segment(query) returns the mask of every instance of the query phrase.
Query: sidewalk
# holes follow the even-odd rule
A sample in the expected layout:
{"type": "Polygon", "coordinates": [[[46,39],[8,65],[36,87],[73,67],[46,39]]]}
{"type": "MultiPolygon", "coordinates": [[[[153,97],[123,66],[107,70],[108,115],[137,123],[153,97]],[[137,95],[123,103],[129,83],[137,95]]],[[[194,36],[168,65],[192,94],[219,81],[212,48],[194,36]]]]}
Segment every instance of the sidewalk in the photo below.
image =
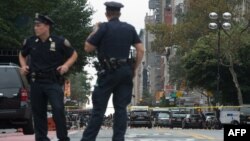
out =
{"type": "MultiPolygon", "coordinates": [[[[35,136],[34,134],[32,135],[23,135],[23,133],[21,132],[17,132],[15,133],[1,134],[0,136],[0,140],[6,140],[6,137],[8,141],[33,141],[35,140],[35,136]]],[[[54,131],[49,131],[48,133],[48,137],[51,139],[55,138],[56,136],[56,132],[54,131]]]]}

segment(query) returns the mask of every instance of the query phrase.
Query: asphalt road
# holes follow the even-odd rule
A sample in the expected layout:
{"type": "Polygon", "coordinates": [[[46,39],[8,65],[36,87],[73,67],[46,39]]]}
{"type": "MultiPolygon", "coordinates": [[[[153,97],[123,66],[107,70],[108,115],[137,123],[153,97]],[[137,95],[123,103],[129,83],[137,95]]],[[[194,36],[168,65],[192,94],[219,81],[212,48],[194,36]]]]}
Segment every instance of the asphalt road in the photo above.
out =
{"type": "MultiPolygon", "coordinates": [[[[125,134],[126,140],[124,141],[223,141],[223,130],[217,130],[197,129],[182,129],[176,128],[172,129],[166,128],[154,128],[150,129],[144,128],[129,128],[127,131],[126,136],[125,134]]],[[[24,135],[20,132],[16,132],[16,130],[0,130],[0,140],[15,141],[34,141],[34,135],[24,135]]],[[[97,141],[111,141],[112,135],[112,128],[108,128],[104,127],[100,131],[98,135],[97,141]]],[[[69,131],[69,135],[71,139],[71,141],[80,141],[80,139],[82,135],[83,129],[79,129],[75,130],[71,130],[69,131]]],[[[56,135],[55,131],[50,131],[48,136],[50,137],[51,141],[57,141],[56,135]]]]}

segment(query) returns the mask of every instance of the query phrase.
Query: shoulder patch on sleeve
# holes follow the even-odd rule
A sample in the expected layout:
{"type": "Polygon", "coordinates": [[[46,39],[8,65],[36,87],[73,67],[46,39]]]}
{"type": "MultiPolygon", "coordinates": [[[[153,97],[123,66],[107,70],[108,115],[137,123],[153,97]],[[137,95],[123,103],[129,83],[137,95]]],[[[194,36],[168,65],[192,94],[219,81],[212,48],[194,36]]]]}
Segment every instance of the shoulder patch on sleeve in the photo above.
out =
{"type": "Polygon", "coordinates": [[[101,26],[105,28],[107,28],[108,24],[107,22],[102,22],[104,23],[100,23],[100,27],[101,26]]]}
{"type": "Polygon", "coordinates": [[[25,46],[27,42],[27,38],[26,40],[25,38],[22,44],[24,46],[25,46]]]}
{"type": "Polygon", "coordinates": [[[67,47],[71,47],[71,46],[70,42],[66,39],[64,41],[64,45],[67,47]]]}

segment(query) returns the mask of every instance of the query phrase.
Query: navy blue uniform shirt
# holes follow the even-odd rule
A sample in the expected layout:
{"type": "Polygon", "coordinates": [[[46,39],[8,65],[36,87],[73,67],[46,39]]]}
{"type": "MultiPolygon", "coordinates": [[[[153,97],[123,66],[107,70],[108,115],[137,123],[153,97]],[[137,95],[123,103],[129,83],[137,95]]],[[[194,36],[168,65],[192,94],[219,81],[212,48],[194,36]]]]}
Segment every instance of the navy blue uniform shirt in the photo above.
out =
{"type": "Polygon", "coordinates": [[[130,46],[138,43],[142,43],[134,27],[131,25],[127,23],[119,21],[119,19],[118,18],[114,18],[110,20],[108,21],[110,22],[102,23],[100,24],[99,28],[96,33],[87,40],[89,43],[97,47],[98,54],[102,54],[106,57],[113,57],[119,59],[124,59],[129,57],[130,46]]]}
{"type": "Polygon", "coordinates": [[[74,50],[71,46],[69,42],[69,41],[62,37],[55,36],[51,36],[44,42],[43,42],[38,38],[39,37],[33,36],[24,41],[23,47],[21,51],[22,56],[26,57],[26,56],[30,55],[30,64],[29,66],[32,72],[46,72],[55,71],[57,67],[61,65],[73,54],[74,50]]]}

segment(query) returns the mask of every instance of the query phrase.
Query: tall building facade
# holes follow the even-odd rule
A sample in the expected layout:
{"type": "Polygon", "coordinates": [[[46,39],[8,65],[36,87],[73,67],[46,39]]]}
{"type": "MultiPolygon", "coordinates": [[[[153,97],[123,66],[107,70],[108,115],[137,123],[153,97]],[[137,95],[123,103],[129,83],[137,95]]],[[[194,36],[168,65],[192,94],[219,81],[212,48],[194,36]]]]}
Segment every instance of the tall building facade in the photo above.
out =
{"type": "MultiPolygon", "coordinates": [[[[143,79],[145,74],[144,73],[145,56],[144,56],[141,64],[139,65],[138,70],[138,74],[136,75],[135,76],[133,80],[135,82],[133,82],[134,84],[132,94],[132,98],[131,105],[138,105],[138,104],[142,98],[143,88],[144,85],[146,85],[144,81],[147,81],[147,77],[144,78],[146,79],[143,79]]],[[[140,31],[139,36],[143,44],[145,45],[145,30],[143,29],[141,30],[140,31]]],[[[135,58],[135,53],[136,53],[134,48],[132,48],[131,51],[131,56],[134,56],[135,58]]]]}
{"type": "MultiPolygon", "coordinates": [[[[166,58],[166,52],[161,53],[155,52],[152,49],[151,45],[155,38],[153,34],[146,30],[145,33],[145,49],[146,49],[144,66],[143,73],[143,90],[148,91],[153,97],[154,98],[152,104],[157,104],[159,101],[159,97],[161,97],[163,93],[165,86],[167,82],[166,81],[169,76],[167,69],[168,69],[168,64],[166,58]]],[[[145,24],[147,25],[164,24],[168,25],[172,25],[177,21],[175,17],[175,11],[176,3],[179,3],[183,1],[181,0],[149,0],[149,5],[150,13],[147,14],[145,18],[145,24]],[[175,2],[178,1],[180,2],[175,2]]]]}

